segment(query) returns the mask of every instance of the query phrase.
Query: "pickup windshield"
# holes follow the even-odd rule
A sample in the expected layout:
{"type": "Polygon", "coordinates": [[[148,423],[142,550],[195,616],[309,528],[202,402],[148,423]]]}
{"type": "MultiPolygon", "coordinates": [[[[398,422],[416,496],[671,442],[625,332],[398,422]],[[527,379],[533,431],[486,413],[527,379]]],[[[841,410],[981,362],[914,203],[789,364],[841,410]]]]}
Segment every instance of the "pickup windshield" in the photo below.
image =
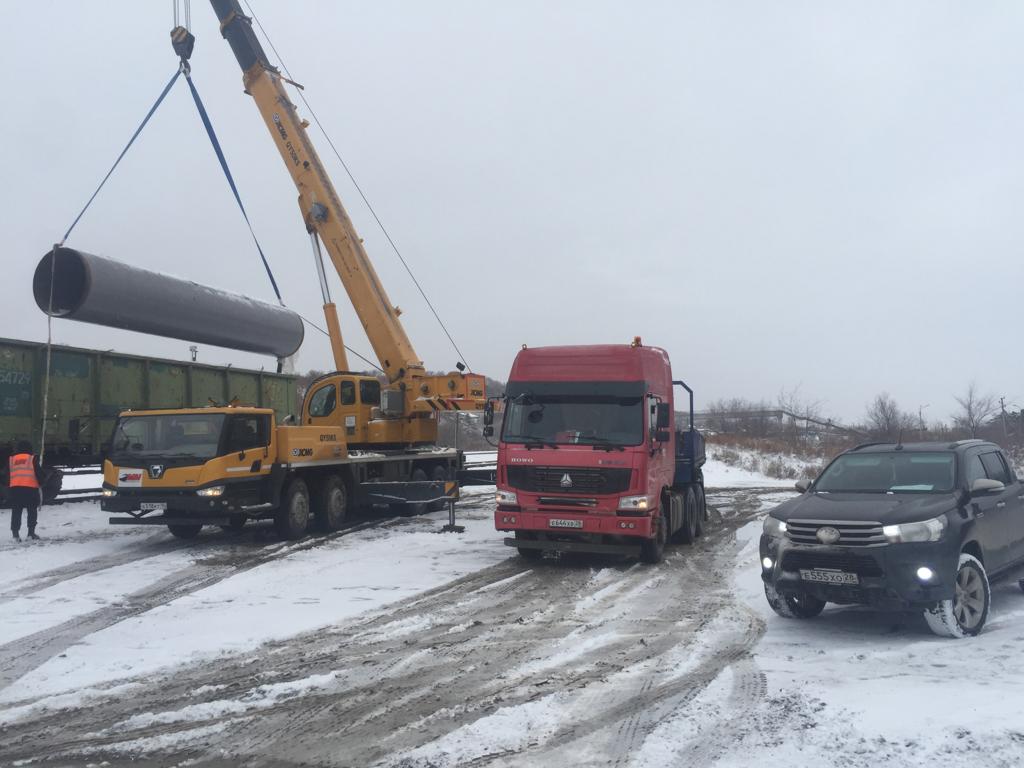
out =
{"type": "Polygon", "coordinates": [[[842,455],[827,468],[815,483],[814,490],[819,492],[882,493],[948,493],[953,490],[955,482],[955,459],[953,453],[892,451],[888,452],[842,455]]]}
{"type": "Polygon", "coordinates": [[[223,413],[205,414],[126,415],[117,422],[112,439],[110,458],[113,463],[122,465],[159,459],[205,461],[217,456],[225,417],[223,413]]]}
{"type": "Polygon", "coordinates": [[[524,387],[519,393],[509,397],[503,424],[502,440],[509,442],[556,444],[611,445],[637,445],[643,443],[643,412],[641,395],[621,391],[621,387],[611,386],[604,389],[599,381],[582,388],[578,381],[560,391],[559,387],[548,384],[533,391],[524,387]]]}

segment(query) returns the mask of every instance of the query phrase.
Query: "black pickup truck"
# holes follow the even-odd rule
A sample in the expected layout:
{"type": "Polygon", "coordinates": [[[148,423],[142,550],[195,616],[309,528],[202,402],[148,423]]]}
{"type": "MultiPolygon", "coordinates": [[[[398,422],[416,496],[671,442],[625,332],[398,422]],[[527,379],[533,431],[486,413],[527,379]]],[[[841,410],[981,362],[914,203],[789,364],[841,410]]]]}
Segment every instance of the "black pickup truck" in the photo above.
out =
{"type": "Polygon", "coordinates": [[[827,602],[922,610],[929,627],[937,634],[950,637],[976,636],[982,629],[990,611],[990,579],[1021,575],[1024,570],[1024,488],[999,446],[980,440],[964,440],[951,443],[865,444],[837,456],[811,484],[797,483],[802,494],[769,512],[760,543],[762,577],[768,602],[777,613],[788,618],[811,618],[820,614],[827,602]]]}

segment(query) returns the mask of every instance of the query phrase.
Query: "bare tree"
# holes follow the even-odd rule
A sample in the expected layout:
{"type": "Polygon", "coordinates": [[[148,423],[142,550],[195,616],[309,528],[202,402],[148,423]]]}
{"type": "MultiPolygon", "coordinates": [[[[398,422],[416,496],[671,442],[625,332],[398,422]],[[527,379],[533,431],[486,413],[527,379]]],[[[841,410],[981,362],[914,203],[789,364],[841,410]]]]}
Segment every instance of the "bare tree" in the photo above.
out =
{"type": "Polygon", "coordinates": [[[913,427],[915,420],[912,414],[902,412],[897,403],[887,392],[882,392],[876,396],[872,403],[868,406],[866,414],[867,424],[872,435],[889,440],[894,440],[898,439],[902,430],[913,427]]]}
{"type": "Polygon", "coordinates": [[[979,393],[976,383],[972,381],[964,395],[955,397],[961,410],[953,416],[954,423],[959,429],[973,437],[977,437],[979,429],[998,411],[997,398],[991,394],[983,395],[979,393]]]}

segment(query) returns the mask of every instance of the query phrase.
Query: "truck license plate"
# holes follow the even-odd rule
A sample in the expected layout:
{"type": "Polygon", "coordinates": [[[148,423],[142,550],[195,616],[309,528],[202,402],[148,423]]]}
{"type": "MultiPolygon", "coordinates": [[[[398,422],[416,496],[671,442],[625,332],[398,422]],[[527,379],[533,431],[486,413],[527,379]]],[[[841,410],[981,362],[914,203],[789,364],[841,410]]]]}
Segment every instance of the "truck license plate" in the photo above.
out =
{"type": "Polygon", "coordinates": [[[142,502],[139,507],[143,511],[165,511],[167,508],[167,502],[142,502]]]}
{"type": "Polygon", "coordinates": [[[856,585],[860,582],[857,574],[838,571],[816,569],[810,570],[800,569],[800,575],[803,580],[829,584],[850,585],[856,585]]]}
{"type": "Polygon", "coordinates": [[[565,519],[549,519],[549,527],[564,528],[583,528],[583,520],[565,519]]]}

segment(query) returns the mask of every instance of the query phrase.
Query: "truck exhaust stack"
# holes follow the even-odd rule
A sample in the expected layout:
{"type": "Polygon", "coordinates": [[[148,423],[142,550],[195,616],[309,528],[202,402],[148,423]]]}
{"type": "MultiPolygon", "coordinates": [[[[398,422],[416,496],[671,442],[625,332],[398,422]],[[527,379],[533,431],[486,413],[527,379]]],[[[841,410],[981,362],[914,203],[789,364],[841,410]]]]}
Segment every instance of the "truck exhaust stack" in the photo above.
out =
{"type": "Polygon", "coordinates": [[[133,331],[285,358],[299,349],[304,337],[303,322],[297,314],[285,308],[125,264],[121,262],[61,246],[55,250],[56,263],[54,268],[54,250],[43,256],[34,274],[33,291],[36,303],[43,312],[53,316],[133,331]]]}

